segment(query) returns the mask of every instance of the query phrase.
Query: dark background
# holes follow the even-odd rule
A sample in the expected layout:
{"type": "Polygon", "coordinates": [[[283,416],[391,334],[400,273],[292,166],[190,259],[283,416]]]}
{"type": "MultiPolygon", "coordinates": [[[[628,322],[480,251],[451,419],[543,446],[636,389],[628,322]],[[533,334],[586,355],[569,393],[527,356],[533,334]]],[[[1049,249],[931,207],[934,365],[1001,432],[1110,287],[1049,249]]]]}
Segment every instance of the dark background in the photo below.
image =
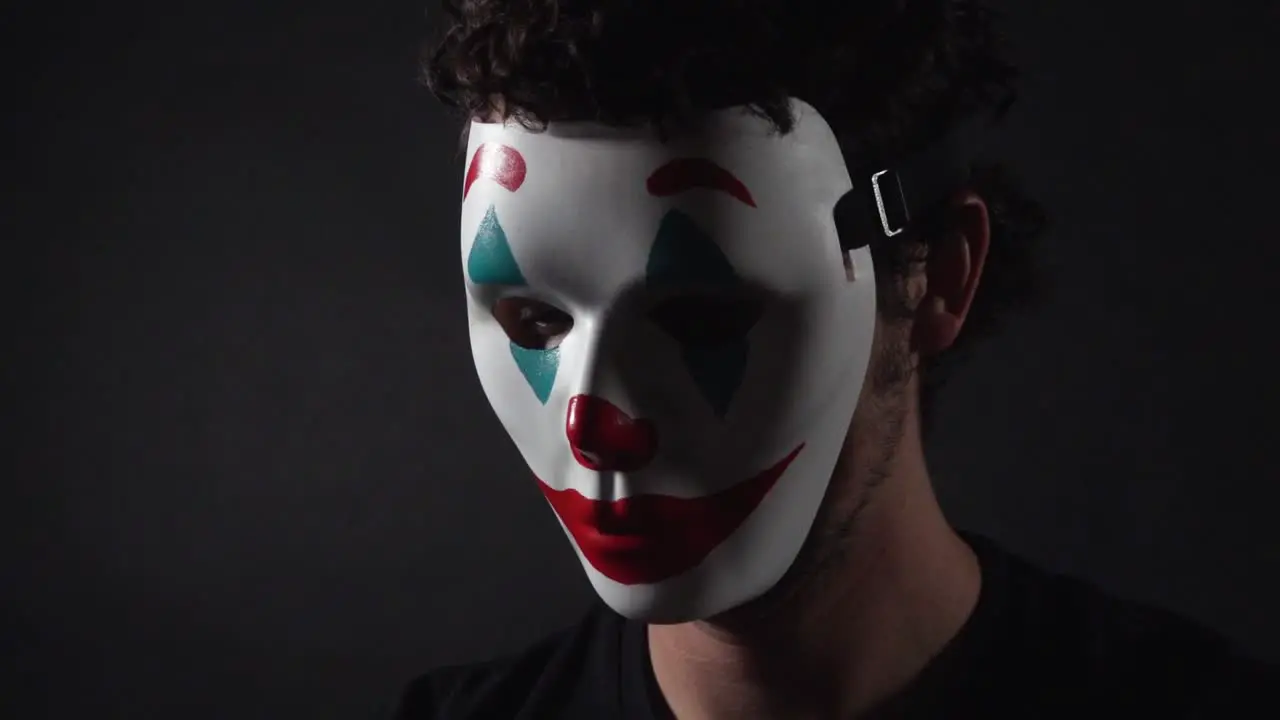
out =
{"type": "MultiPolygon", "coordinates": [[[[416,51],[431,29],[420,2],[300,2],[156,4],[10,6],[9,96],[4,265],[11,273],[4,403],[20,411],[6,434],[18,449],[3,495],[3,716],[18,718],[370,718],[409,676],[437,663],[475,659],[518,646],[573,617],[591,595],[573,556],[480,392],[467,349],[455,226],[461,173],[455,127],[415,82],[416,51]]],[[[1278,15],[1274,2],[1038,2],[1008,3],[1029,78],[1002,149],[1057,216],[1045,253],[1060,285],[1052,302],[979,352],[942,398],[940,431],[929,451],[946,508],[957,524],[989,534],[1045,565],[1089,577],[1121,595],[1163,603],[1220,629],[1255,654],[1280,659],[1280,532],[1276,528],[1276,265],[1274,65],[1278,15]]]]}

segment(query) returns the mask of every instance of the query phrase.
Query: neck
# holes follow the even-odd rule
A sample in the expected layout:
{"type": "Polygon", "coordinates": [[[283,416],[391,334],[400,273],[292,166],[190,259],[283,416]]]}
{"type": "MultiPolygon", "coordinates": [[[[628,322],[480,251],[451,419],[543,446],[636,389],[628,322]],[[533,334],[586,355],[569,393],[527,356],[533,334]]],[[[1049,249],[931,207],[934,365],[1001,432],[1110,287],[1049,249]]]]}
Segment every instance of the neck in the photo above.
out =
{"type": "MultiPolygon", "coordinates": [[[[655,676],[669,707],[679,720],[856,717],[905,687],[961,628],[977,603],[981,574],[973,552],[946,522],[931,488],[918,433],[905,434],[882,482],[868,495],[866,489],[842,498],[835,488],[865,488],[873,468],[837,470],[827,502],[837,516],[861,504],[853,531],[817,543],[818,569],[780,582],[779,592],[707,621],[649,627],[650,654],[655,676]]],[[[818,535],[824,522],[821,516],[814,530],[818,535]]]]}

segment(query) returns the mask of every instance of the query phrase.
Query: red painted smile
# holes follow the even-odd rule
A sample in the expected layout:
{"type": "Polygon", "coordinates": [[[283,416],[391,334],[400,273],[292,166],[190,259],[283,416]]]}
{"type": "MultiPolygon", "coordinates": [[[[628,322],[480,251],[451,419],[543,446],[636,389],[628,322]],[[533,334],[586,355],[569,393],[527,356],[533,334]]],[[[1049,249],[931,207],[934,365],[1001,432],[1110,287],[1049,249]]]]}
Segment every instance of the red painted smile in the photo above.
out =
{"type": "Polygon", "coordinates": [[[592,500],[572,489],[557,490],[538,480],[541,489],[590,564],[608,578],[625,585],[656,583],[687,571],[698,564],[733,532],[758,505],[802,449],[803,443],[772,466],[755,476],[713,495],[689,499],[660,495],[638,495],[614,501],[592,500]]]}

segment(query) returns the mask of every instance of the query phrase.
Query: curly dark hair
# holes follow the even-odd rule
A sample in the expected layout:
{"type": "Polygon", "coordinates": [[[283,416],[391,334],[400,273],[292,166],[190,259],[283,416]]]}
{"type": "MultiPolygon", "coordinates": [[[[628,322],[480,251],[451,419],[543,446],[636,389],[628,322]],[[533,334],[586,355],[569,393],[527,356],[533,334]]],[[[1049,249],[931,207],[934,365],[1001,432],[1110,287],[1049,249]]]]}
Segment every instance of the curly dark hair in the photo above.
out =
{"type": "MultiPolygon", "coordinates": [[[[442,39],[428,51],[423,67],[426,84],[441,101],[470,117],[501,117],[537,129],[552,121],[587,120],[613,125],[655,124],[662,131],[690,122],[708,111],[746,105],[785,134],[793,128],[789,98],[801,98],[820,111],[845,148],[859,147],[859,163],[888,163],[930,145],[965,117],[990,110],[1010,95],[1019,72],[1007,57],[1004,39],[996,30],[997,14],[976,0],[443,0],[446,22],[442,39]]],[[[920,413],[927,429],[932,399],[953,364],[975,341],[998,330],[1009,311],[1030,304],[1038,289],[1032,249],[1046,222],[1042,207],[1025,195],[1003,165],[973,165],[969,188],[987,201],[992,237],[986,267],[963,332],[950,350],[922,360],[920,413]]],[[[938,207],[898,241],[872,246],[877,275],[901,276],[923,258],[937,233],[943,208],[938,207]]],[[[911,312],[897,282],[878,283],[880,312],[885,318],[900,319],[911,312]]]]}

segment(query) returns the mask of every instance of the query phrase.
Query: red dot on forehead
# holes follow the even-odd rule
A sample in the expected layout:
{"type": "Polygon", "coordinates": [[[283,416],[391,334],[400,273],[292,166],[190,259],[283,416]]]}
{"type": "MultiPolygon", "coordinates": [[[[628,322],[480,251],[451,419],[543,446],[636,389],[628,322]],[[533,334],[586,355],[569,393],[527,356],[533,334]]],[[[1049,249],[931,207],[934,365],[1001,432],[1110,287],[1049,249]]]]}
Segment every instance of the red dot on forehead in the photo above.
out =
{"type": "Polygon", "coordinates": [[[464,200],[475,181],[481,178],[493,180],[509,191],[516,192],[525,180],[527,169],[525,161],[519,152],[510,146],[499,144],[483,143],[475,151],[466,174],[463,193],[464,200]]]}

